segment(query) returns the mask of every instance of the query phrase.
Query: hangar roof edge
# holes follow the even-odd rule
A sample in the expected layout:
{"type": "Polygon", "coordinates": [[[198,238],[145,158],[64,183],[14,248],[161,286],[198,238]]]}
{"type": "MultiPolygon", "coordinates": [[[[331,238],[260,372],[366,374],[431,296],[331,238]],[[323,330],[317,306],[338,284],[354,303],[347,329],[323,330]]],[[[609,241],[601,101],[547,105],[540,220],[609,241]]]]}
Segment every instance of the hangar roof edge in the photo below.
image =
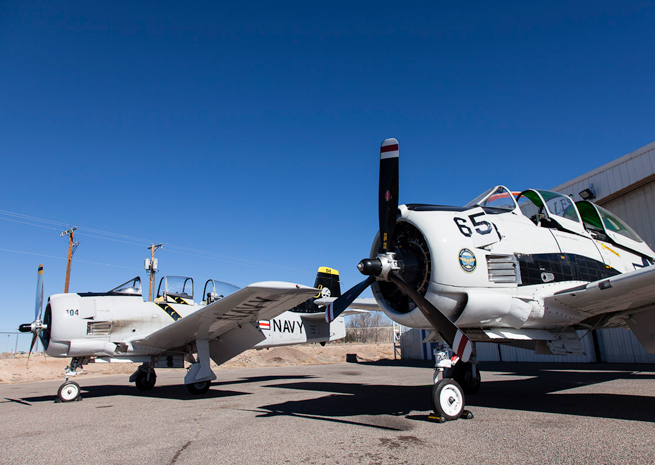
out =
{"type": "MultiPolygon", "coordinates": [[[[557,186],[551,189],[552,191],[561,192],[574,185],[608,170],[639,157],[652,150],[655,150],[655,141],[649,144],[601,166],[595,169],[557,186]]],[[[642,173],[646,176],[653,173],[642,173]]]]}

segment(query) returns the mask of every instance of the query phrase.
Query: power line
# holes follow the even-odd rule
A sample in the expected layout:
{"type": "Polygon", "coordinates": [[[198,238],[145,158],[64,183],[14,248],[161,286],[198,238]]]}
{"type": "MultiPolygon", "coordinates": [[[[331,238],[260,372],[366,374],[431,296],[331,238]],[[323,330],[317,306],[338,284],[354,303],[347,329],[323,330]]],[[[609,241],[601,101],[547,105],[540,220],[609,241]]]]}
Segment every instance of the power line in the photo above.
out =
{"type": "MultiPolygon", "coordinates": [[[[163,243],[169,251],[185,255],[208,259],[257,268],[271,269],[295,273],[306,273],[306,270],[302,270],[258,261],[224,255],[212,252],[180,246],[168,243],[163,243]]],[[[99,239],[139,246],[153,244],[154,241],[142,238],[91,228],[81,226],[77,226],[77,235],[82,235],[99,239]]],[[[0,215],[9,216],[13,218],[4,218],[0,216],[2,220],[15,222],[27,225],[60,231],[61,227],[72,228],[71,224],[3,210],[0,210],[0,215]],[[18,218],[25,221],[20,221],[14,218],[18,218]],[[45,224],[34,224],[39,222],[45,224]],[[52,227],[56,225],[60,227],[52,227]]],[[[119,266],[117,265],[101,264],[108,266],[119,266]]],[[[24,252],[15,251],[18,253],[28,253],[24,252]]],[[[136,269],[130,267],[123,268],[136,269]]],[[[80,260],[75,261],[85,262],[80,260]]]]}
{"type": "MultiPolygon", "coordinates": [[[[0,251],[16,253],[49,258],[61,260],[67,260],[67,257],[62,257],[49,255],[30,252],[8,249],[0,248],[0,251]]],[[[119,268],[130,269],[139,271],[142,269],[138,268],[125,266],[112,264],[97,262],[82,260],[76,260],[76,262],[90,264],[112,267],[119,268]]]]}

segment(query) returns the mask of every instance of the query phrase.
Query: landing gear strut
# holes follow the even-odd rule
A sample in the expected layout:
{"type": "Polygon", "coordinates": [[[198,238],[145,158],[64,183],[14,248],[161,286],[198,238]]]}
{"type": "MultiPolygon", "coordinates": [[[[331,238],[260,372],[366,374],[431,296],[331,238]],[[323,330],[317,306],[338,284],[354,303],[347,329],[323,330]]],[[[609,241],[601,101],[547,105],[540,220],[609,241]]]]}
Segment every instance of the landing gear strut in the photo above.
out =
{"type": "Polygon", "coordinates": [[[71,361],[70,365],[65,368],[65,381],[58,389],[56,402],[64,402],[79,401],[83,400],[80,396],[81,390],[80,386],[76,383],[72,381],[69,381],[69,378],[78,374],[78,367],[84,373],[83,363],[86,359],[78,357],[74,357],[71,361]]]}
{"type": "Polygon", "coordinates": [[[474,343],[470,362],[463,363],[457,356],[453,356],[450,347],[445,343],[441,343],[434,348],[435,364],[435,371],[433,381],[435,385],[432,392],[432,404],[436,417],[439,421],[454,420],[460,418],[473,419],[472,413],[464,409],[465,405],[465,394],[472,394],[479,389],[481,380],[475,359],[475,345],[474,343]]]}
{"type": "Polygon", "coordinates": [[[453,379],[458,382],[466,394],[474,394],[479,390],[481,383],[481,376],[476,364],[469,362],[463,362],[460,360],[452,368],[445,370],[444,377],[453,379]]]}

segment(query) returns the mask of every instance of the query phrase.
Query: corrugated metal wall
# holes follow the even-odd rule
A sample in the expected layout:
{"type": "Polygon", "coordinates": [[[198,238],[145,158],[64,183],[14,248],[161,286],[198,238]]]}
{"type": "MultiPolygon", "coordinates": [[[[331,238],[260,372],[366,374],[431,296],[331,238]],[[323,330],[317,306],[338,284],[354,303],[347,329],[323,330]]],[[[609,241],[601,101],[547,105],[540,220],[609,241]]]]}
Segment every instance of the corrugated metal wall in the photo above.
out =
{"type": "Polygon", "coordinates": [[[644,240],[655,251],[655,142],[648,145],[559,186],[552,190],[568,195],[572,195],[575,200],[580,200],[579,193],[592,185],[597,197],[593,201],[613,212],[630,225],[644,240]]]}
{"type": "MultiPolygon", "coordinates": [[[[654,251],[655,249],[655,181],[652,181],[647,184],[641,186],[617,198],[601,204],[605,208],[606,208],[629,224],[654,251]]],[[[651,153],[655,153],[654,149],[651,153]]]]}
{"type": "Polygon", "coordinates": [[[620,328],[597,330],[602,360],[609,363],[655,363],[655,354],[648,354],[631,331],[627,329],[620,328]]]}
{"type": "MultiPolygon", "coordinates": [[[[479,342],[476,346],[478,361],[539,362],[586,363],[596,362],[593,340],[591,334],[585,331],[578,331],[586,354],[582,355],[565,355],[561,356],[537,354],[530,350],[512,347],[500,344],[479,342]]],[[[630,330],[617,328],[597,331],[602,362],[613,363],[655,363],[655,354],[648,354],[630,330]]],[[[401,344],[402,358],[411,359],[430,360],[434,358],[432,353],[435,343],[421,343],[429,332],[425,330],[411,329],[401,335],[401,344]]]]}

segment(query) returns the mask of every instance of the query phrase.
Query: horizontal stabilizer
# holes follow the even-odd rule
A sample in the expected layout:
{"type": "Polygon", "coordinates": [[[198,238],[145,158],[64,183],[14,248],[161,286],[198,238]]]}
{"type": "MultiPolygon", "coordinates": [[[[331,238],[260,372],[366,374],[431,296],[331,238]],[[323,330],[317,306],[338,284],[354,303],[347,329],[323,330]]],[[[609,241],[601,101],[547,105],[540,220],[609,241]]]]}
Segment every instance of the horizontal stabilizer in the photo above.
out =
{"type": "MultiPolygon", "coordinates": [[[[317,313],[300,314],[303,319],[320,320],[325,320],[325,312],[315,312],[317,313]]],[[[341,316],[345,316],[365,313],[369,313],[367,310],[351,309],[347,309],[339,315],[341,316]]]]}
{"type": "MultiPolygon", "coordinates": [[[[356,309],[372,311],[379,311],[381,310],[379,306],[374,298],[356,298],[348,307],[348,309],[356,309]]],[[[314,300],[314,303],[320,307],[324,307],[328,305],[336,300],[336,298],[321,298],[314,300]]],[[[344,312],[340,314],[346,314],[350,314],[345,312],[344,312]]]]}

